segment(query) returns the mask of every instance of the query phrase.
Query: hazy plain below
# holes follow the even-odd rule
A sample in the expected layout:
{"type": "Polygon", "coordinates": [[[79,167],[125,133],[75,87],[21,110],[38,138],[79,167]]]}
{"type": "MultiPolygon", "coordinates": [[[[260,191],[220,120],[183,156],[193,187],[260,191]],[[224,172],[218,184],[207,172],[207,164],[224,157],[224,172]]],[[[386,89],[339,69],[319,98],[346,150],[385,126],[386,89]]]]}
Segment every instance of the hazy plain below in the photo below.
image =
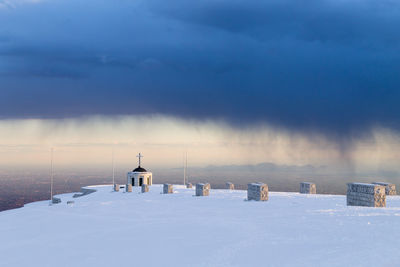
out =
{"type": "MultiPolygon", "coordinates": [[[[271,163],[262,163],[255,165],[234,165],[195,167],[188,168],[188,181],[192,183],[201,182],[209,182],[213,188],[223,188],[227,181],[234,183],[237,189],[246,189],[249,182],[263,182],[268,184],[270,191],[297,192],[301,181],[315,182],[317,186],[317,193],[326,194],[346,194],[346,183],[356,181],[362,182],[383,181],[400,184],[400,175],[396,172],[386,172],[382,171],[363,173],[356,172],[348,168],[306,165],[302,166],[286,165],[279,165],[271,163]]],[[[23,166],[3,166],[0,170],[0,211],[20,207],[27,203],[42,200],[50,199],[50,171],[48,167],[23,166]]],[[[112,184],[112,172],[109,166],[75,166],[65,167],[54,168],[54,190],[55,194],[79,191],[82,186],[97,184],[112,184]]],[[[153,183],[166,183],[183,184],[183,168],[160,168],[156,166],[148,166],[153,173],[153,183]]],[[[115,171],[115,183],[125,184],[125,175],[129,168],[123,167],[117,167],[115,171]]]]}

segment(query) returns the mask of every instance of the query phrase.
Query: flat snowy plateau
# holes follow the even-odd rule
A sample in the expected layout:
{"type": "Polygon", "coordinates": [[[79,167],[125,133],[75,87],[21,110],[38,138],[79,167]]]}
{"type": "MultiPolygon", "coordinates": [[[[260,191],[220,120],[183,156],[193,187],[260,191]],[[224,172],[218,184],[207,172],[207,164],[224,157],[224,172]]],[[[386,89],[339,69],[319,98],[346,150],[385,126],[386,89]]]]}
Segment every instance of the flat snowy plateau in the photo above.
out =
{"type": "Polygon", "coordinates": [[[246,201],[247,191],[211,190],[209,197],[194,197],[194,190],[174,185],[174,194],[161,194],[161,185],[151,185],[149,193],[139,193],[139,188],[135,186],[132,193],[112,192],[111,185],[90,187],[98,191],[80,198],[72,198],[72,194],[59,195],[63,202],[49,206],[48,201],[35,202],[18,209],[0,212],[0,266],[181,266],[400,266],[400,196],[388,196],[386,208],[346,207],[346,196],[322,195],[305,195],[294,193],[270,192],[268,202],[246,201]],[[75,204],[67,204],[72,199],[75,204]]]}

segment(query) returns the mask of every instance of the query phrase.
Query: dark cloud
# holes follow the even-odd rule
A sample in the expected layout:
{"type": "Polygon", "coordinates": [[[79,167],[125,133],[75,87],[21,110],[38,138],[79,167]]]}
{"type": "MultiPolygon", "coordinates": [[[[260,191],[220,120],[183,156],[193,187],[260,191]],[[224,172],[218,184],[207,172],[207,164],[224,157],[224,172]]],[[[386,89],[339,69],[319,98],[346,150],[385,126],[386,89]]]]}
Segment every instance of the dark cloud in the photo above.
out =
{"type": "Polygon", "coordinates": [[[393,43],[398,42],[400,37],[396,32],[400,19],[398,15],[398,4],[393,1],[327,1],[313,0],[295,1],[291,0],[275,1],[197,1],[193,3],[182,0],[175,0],[172,5],[166,5],[157,0],[150,1],[152,9],[158,11],[160,15],[164,15],[189,22],[216,27],[227,31],[242,33],[259,39],[292,38],[309,41],[322,41],[349,42],[364,39],[374,42],[382,42],[393,43]]]}
{"type": "Polygon", "coordinates": [[[338,137],[370,130],[374,126],[379,125],[398,130],[400,126],[400,59],[399,48],[400,4],[395,1],[296,1],[292,0],[276,1],[189,1],[179,0],[163,1],[151,0],[143,2],[117,1],[105,1],[64,1],[19,5],[11,10],[0,8],[0,24],[7,37],[5,42],[0,38],[0,117],[5,118],[59,118],[101,114],[109,115],[130,114],[165,114],[191,119],[221,119],[240,126],[250,126],[266,123],[296,131],[315,131],[338,137]]]}

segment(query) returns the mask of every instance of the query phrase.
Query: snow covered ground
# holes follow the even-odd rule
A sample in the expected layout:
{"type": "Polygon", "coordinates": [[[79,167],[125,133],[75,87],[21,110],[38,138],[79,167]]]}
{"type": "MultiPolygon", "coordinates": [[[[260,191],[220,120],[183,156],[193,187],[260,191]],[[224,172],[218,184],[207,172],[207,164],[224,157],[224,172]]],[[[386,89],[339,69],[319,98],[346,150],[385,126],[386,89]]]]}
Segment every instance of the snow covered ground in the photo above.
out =
{"type": "Polygon", "coordinates": [[[133,193],[111,192],[111,186],[94,186],[97,192],[78,198],[71,199],[73,194],[61,194],[62,203],[49,206],[47,201],[31,203],[22,208],[0,212],[0,266],[368,266],[400,266],[399,243],[400,239],[400,196],[387,197],[387,208],[346,207],[345,196],[319,195],[302,195],[295,193],[270,192],[268,202],[253,202],[245,201],[247,191],[211,190],[209,197],[194,197],[194,190],[175,185],[175,194],[163,195],[161,185],[153,185],[149,193],[141,194],[136,187],[133,193]],[[75,204],[66,204],[67,200],[74,200],[75,204]]]}

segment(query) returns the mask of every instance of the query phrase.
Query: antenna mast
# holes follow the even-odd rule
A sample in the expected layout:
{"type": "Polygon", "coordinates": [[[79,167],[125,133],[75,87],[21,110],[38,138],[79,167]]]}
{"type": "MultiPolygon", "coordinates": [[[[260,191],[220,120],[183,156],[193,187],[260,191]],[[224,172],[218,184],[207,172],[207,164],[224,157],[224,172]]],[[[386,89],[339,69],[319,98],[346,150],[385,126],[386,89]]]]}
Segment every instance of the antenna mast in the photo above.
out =
{"type": "Polygon", "coordinates": [[[185,185],[187,182],[187,150],[185,153],[184,169],[184,177],[183,184],[185,185]]]}
{"type": "Polygon", "coordinates": [[[49,205],[52,205],[53,201],[53,146],[51,149],[51,161],[50,176],[51,180],[50,191],[50,201],[49,205]]]}
{"type": "Polygon", "coordinates": [[[113,187],[115,184],[115,171],[114,156],[114,145],[112,148],[112,173],[113,187]]]}

